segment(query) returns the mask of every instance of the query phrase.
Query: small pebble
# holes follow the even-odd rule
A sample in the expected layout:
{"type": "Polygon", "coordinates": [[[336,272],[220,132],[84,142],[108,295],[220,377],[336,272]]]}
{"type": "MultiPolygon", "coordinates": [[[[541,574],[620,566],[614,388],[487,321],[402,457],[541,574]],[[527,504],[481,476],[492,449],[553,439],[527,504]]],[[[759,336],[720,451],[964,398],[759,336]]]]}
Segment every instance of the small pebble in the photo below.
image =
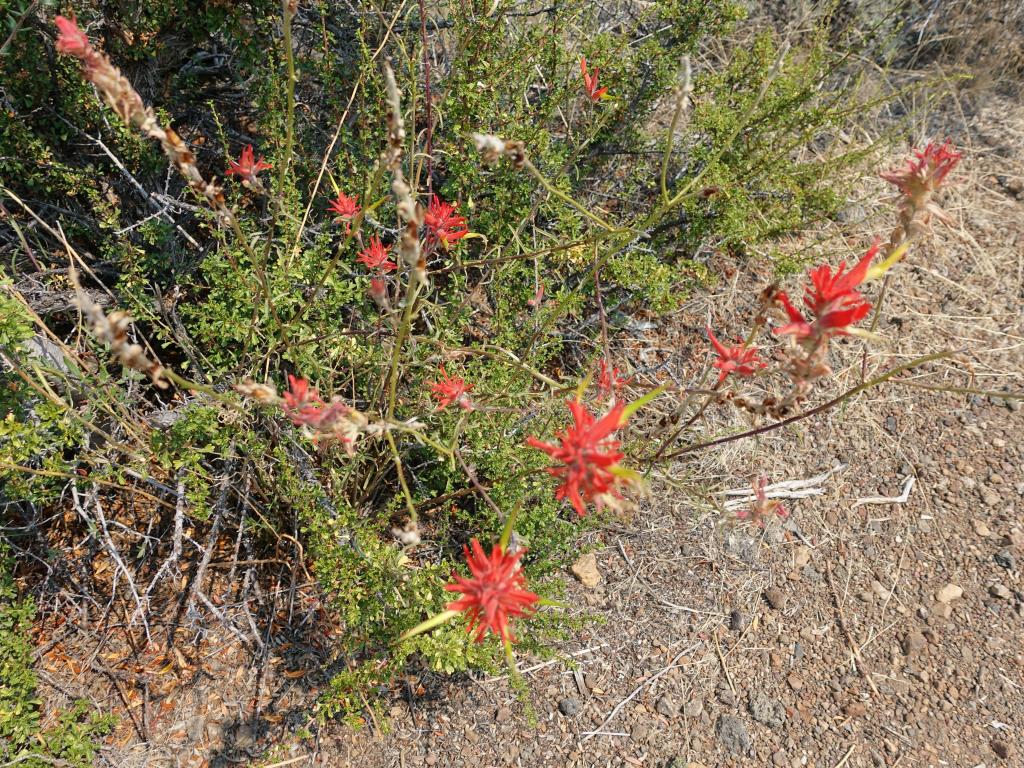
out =
{"type": "Polygon", "coordinates": [[[772,587],[764,592],[764,597],[772,609],[781,610],[786,606],[786,596],[781,590],[776,587],[772,587]]]}
{"type": "Polygon", "coordinates": [[[991,586],[989,589],[990,594],[995,597],[1002,599],[1010,599],[1012,593],[1008,588],[1001,584],[998,583],[991,586]]]}
{"type": "Polygon", "coordinates": [[[683,707],[683,714],[686,716],[695,718],[700,716],[704,710],[704,703],[702,699],[697,698],[689,700],[683,707]]]}
{"type": "Polygon", "coordinates": [[[950,583],[941,588],[935,595],[935,599],[941,603],[949,603],[963,596],[963,590],[960,586],[950,583]]]}
{"type": "Polygon", "coordinates": [[[1009,549],[1002,549],[994,555],[995,562],[1000,566],[1011,571],[1016,569],[1016,564],[1014,556],[1009,549]]]}
{"type": "Polygon", "coordinates": [[[850,717],[863,717],[866,713],[866,705],[862,702],[858,701],[854,701],[847,704],[844,708],[845,714],[850,717]]]}
{"type": "Polygon", "coordinates": [[[914,630],[907,633],[903,641],[903,649],[905,654],[909,656],[921,652],[927,645],[927,640],[921,632],[914,630]]]}
{"type": "Polygon", "coordinates": [[[679,710],[677,703],[670,695],[663,695],[658,700],[655,706],[656,711],[662,715],[670,718],[675,716],[679,710]]]}
{"type": "Polygon", "coordinates": [[[1009,744],[998,739],[994,739],[989,743],[993,751],[1000,759],[1005,760],[1009,758],[1010,753],[1009,744]]]}

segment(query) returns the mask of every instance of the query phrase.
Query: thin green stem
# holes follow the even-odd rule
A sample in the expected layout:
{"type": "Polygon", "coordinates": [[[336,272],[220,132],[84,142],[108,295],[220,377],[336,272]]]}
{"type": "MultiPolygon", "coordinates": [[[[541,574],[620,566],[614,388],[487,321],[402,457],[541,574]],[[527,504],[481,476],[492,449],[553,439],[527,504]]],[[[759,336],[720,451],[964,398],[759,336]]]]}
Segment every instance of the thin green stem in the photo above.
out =
{"type": "Polygon", "coordinates": [[[618,229],[597,215],[549,182],[529,160],[525,158],[523,166],[545,190],[579,212],[598,225],[609,231],[617,231],[618,229]]]}
{"type": "Polygon", "coordinates": [[[683,83],[679,90],[676,105],[666,138],[666,146],[662,161],[660,173],[660,184],[663,200],[668,201],[669,197],[667,182],[668,169],[673,147],[675,133],[692,89],[691,80],[691,69],[688,55],[684,60],[683,69],[683,83]]]}
{"type": "Polygon", "coordinates": [[[396,443],[393,436],[390,431],[386,431],[385,435],[391,450],[394,463],[403,495],[411,521],[415,524],[418,519],[416,507],[414,502],[405,477],[402,459],[396,443]]]}
{"type": "Polygon", "coordinates": [[[286,115],[284,155],[279,169],[278,196],[283,196],[285,183],[294,147],[294,124],[296,71],[295,66],[292,35],[292,22],[294,14],[292,6],[292,0],[282,0],[283,36],[283,43],[287,72],[286,95],[286,115]]]}
{"type": "MultiPolygon", "coordinates": [[[[477,355],[500,362],[504,362],[528,374],[558,392],[567,391],[573,388],[563,383],[551,378],[539,371],[524,363],[511,351],[499,346],[491,344],[485,344],[480,347],[462,347],[446,350],[446,352],[477,355]]],[[[443,347],[443,342],[436,339],[424,337],[417,337],[418,342],[430,344],[443,347]]]]}
{"type": "Polygon", "coordinates": [[[414,306],[417,300],[421,283],[418,277],[416,268],[409,268],[409,284],[406,294],[402,318],[395,338],[388,378],[386,417],[389,420],[393,418],[397,399],[397,384],[401,353],[403,347],[410,330],[414,306]]]}
{"type": "Polygon", "coordinates": [[[253,268],[256,273],[262,293],[273,318],[279,329],[281,328],[281,321],[271,296],[269,284],[266,277],[266,258],[259,258],[250,245],[235,215],[229,211],[228,216],[233,232],[252,262],[253,268]]]}

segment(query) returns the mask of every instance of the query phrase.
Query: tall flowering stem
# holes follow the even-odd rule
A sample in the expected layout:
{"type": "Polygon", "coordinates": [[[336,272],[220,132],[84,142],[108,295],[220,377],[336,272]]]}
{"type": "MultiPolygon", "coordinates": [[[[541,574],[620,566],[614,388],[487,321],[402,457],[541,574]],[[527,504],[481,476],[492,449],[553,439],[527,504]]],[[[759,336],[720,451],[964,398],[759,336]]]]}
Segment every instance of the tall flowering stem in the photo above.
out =
{"type": "MultiPolygon", "coordinates": [[[[386,417],[389,421],[393,419],[397,398],[397,385],[401,353],[411,327],[414,308],[421,288],[426,282],[426,264],[421,252],[419,229],[422,222],[421,213],[412,196],[412,190],[405,178],[402,163],[404,149],[405,131],[401,108],[401,97],[393,71],[389,65],[385,65],[384,72],[387,112],[387,126],[388,144],[382,156],[380,166],[388,170],[392,177],[391,191],[395,200],[398,217],[403,227],[396,247],[408,274],[402,317],[395,335],[387,381],[386,417]]],[[[415,525],[417,518],[416,507],[406,481],[401,457],[393,437],[388,433],[387,437],[409,515],[415,525]]]]}
{"type": "Polygon", "coordinates": [[[914,149],[912,158],[901,168],[881,173],[880,178],[894,185],[901,194],[899,220],[890,237],[889,248],[893,249],[924,231],[933,215],[942,221],[948,221],[948,216],[934,201],[934,196],[945,184],[950,173],[955,169],[962,157],[948,140],[942,144],[930,142],[922,149],[914,149]]]}
{"type": "MultiPolygon", "coordinates": [[[[229,226],[255,266],[260,263],[232,210],[227,206],[221,187],[212,182],[207,182],[196,166],[194,154],[172,128],[163,128],[157,121],[152,109],[146,106],[138,93],[107,56],[94,48],[83,31],[79,28],[75,19],[58,16],[54,20],[59,32],[56,44],[58,52],[77,58],[81,63],[83,76],[96,87],[103,99],[118,115],[122,120],[158,142],[171,163],[185,178],[191,188],[206,200],[222,222],[229,226]]],[[[260,285],[275,321],[280,325],[263,269],[256,269],[260,285]]],[[[238,265],[234,261],[231,265],[237,269],[238,265]]]]}
{"type": "Polygon", "coordinates": [[[284,50],[287,76],[286,93],[286,112],[284,156],[280,164],[278,186],[279,194],[283,193],[294,147],[295,97],[296,74],[294,56],[292,34],[292,22],[297,10],[296,0],[282,0],[282,42],[284,50]]]}
{"type": "Polygon", "coordinates": [[[81,63],[83,76],[95,86],[108,106],[115,111],[122,120],[158,142],[171,162],[186,179],[192,188],[209,202],[222,218],[232,217],[219,186],[204,179],[195,164],[195,157],[178,135],[172,129],[162,127],[157,121],[152,109],[146,106],[138,93],[107,56],[94,48],[73,17],[56,16],[54,21],[59,33],[56,42],[57,52],[77,58],[81,63]]]}
{"type": "MultiPolygon", "coordinates": [[[[901,194],[897,225],[892,231],[884,253],[884,265],[890,266],[903,258],[912,240],[926,230],[933,215],[941,221],[948,222],[948,216],[934,201],[934,197],[958,164],[963,155],[955,150],[951,142],[948,140],[941,145],[931,141],[922,149],[914,149],[913,156],[903,168],[883,172],[879,177],[894,185],[901,194]]],[[[887,292],[890,276],[886,273],[871,325],[873,331],[877,326],[880,308],[887,292]]],[[[866,361],[866,353],[862,363],[862,376],[866,361]]]]}

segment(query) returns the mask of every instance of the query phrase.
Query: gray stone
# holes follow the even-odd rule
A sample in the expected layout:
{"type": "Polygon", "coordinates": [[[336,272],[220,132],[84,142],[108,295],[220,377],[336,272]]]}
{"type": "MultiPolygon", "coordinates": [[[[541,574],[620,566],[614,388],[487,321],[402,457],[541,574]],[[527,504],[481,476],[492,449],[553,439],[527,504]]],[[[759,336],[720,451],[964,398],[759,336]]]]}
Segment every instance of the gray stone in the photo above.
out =
{"type": "Polygon", "coordinates": [[[755,563],[757,556],[757,542],[752,538],[738,531],[731,531],[727,536],[725,542],[725,548],[727,553],[732,556],[749,564],[755,563]]]}
{"type": "Polygon", "coordinates": [[[695,718],[700,716],[704,711],[704,701],[700,698],[695,698],[687,702],[683,707],[683,713],[685,716],[695,718]]]}
{"type": "Polygon", "coordinates": [[[576,699],[570,698],[564,698],[559,702],[558,707],[559,711],[566,717],[573,717],[579,712],[579,703],[576,699]]]}
{"type": "Polygon", "coordinates": [[[1006,569],[1011,571],[1016,569],[1016,564],[1014,556],[1009,549],[1002,549],[994,555],[994,559],[997,564],[1006,569]]]}
{"type": "Polygon", "coordinates": [[[716,724],[716,736],[726,749],[732,752],[743,754],[748,753],[753,742],[742,719],[733,715],[721,715],[716,724]]]}
{"type": "Polygon", "coordinates": [[[677,703],[672,696],[667,694],[660,697],[655,705],[656,711],[666,717],[671,718],[678,714],[679,708],[677,703]]]}
{"type": "Polygon", "coordinates": [[[760,692],[756,692],[751,695],[748,705],[748,709],[752,717],[757,721],[771,728],[778,728],[785,722],[786,714],[784,705],[779,701],[771,698],[760,692]]]}
{"type": "Polygon", "coordinates": [[[720,702],[728,706],[734,706],[736,703],[736,696],[728,685],[722,682],[717,689],[716,694],[720,702]]]}

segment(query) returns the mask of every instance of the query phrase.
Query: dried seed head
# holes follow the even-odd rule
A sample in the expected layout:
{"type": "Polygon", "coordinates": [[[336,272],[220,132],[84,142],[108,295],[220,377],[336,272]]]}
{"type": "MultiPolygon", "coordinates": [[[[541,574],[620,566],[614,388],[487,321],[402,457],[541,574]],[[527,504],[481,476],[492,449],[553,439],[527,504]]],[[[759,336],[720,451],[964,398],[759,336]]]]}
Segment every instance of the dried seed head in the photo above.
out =
{"type": "Polygon", "coordinates": [[[473,133],[472,137],[477,150],[480,152],[485,163],[490,164],[494,164],[504,155],[506,148],[505,142],[496,136],[477,133],[473,133]]]}
{"type": "Polygon", "coordinates": [[[477,150],[481,153],[483,161],[490,165],[496,163],[502,157],[506,157],[518,169],[524,165],[526,159],[524,142],[519,141],[507,142],[494,135],[475,133],[472,136],[477,150]]]}
{"type": "Polygon", "coordinates": [[[94,336],[109,347],[112,354],[124,367],[139,371],[149,376],[153,384],[161,389],[166,389],[170,384],[164,375],[164,368],[156,361],[150,359],[140,345],[128,341],[127,335],[132,323],[132,318],[124,311],[115,311],[107,315],[99,305],[95,303],[81,287],[75,269],[71,268],[68,275],[76,293],[74,303],[80,309],[87,320],[94,336]]]}
{"type": "Polygon", "coordinates": [[[276,388],[271,385],[256,382],[251,379],[246,379],[242,382],[235,384],[234,389],[239,393],[244,396],[262,404],[277,404],[280,400],[276,388]]]}
{"type": "Polygon", "coordinates": [[[134,126],[149,137],[159,142],[171,163],[181,172],[193,189],[207,199],[222,220],[230,222],[232,215],[225,205],[223,194],[217,185],[204,179],[195,164],[195,158],[187,146],[173,130],[161,128],[151,109],[147,107],[138,93],[108,57],[93,47],[73,19],[57,17],[56,22],[60,34],[57,43],[58,52],[77,57],[82,65],[83,76],[95,85],[104,100],[126,124],[134,126]]]}

